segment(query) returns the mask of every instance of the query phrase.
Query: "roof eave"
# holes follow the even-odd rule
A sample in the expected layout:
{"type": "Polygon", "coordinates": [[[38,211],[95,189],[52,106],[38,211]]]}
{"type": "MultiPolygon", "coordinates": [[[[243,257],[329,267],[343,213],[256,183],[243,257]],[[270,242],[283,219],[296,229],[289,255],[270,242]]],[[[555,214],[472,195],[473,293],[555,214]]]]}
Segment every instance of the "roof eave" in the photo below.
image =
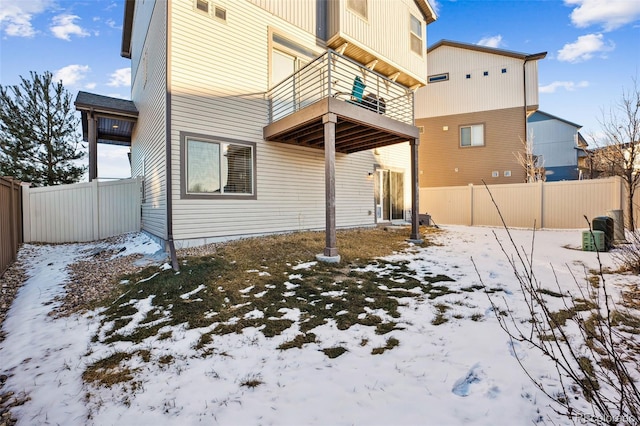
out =
{"type": "Polygon", "coordinates": [[[428,0],[415,0],[416,3],[420,9],[424,16],[427,25],[437,20],[437,15],[434,10],[431,6],[428,0]]]}
{"type": "Polygon", "coordinates": [[[548,52],[541,52],[533,54],[529,54],[501,49],[484,46],[476,44],[466,43],[443,39],[430,46],[427,50],[428,53],[440,47],[445,46],[476,51],[520,59],[527,61],[538,60],[545,58],[548,52]]]}
{"type": "Polygon", "coordinates": [[[135,6],[135,0],[125,0],[124,14],[123,23],[123,28],[121,50],[121,56],[128,59],[131,59],[131,39],[133,22],[133,18],[135,6]]]}

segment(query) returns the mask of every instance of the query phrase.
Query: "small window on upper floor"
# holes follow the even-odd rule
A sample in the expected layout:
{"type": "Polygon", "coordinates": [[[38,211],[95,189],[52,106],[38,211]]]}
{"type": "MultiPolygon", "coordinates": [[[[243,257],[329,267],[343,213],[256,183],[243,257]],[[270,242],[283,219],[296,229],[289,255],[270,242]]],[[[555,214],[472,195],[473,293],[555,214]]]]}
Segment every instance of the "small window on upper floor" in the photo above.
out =
{"type": "Polygon", "coordinates": [[[208,14],[209,12],[209,2],[206,0],[196,0],[196,2],[195,6],[197,10],[203,13],[208,14]]]}
{"type": "Polygon", "coordinates": [[[449,80],[449,74],[447,73],[441,73],[443,74],[439,74],[428,76],[428,82],[431,83],[440,82],[449,80]]]}
{"type": "Polygon", "coordinates": [[[214,16],[218,19],[224,21],[226,21],[226,9],[223,8],[218,6],[215,6],[214,16]]]}
{"type": "Polygon", "coordinates": [[[367,0],[347,0],[347,7],[353,12],[365,19],[368,19],[368,7],[367,0]]]}
{"type": "Polygon", "coordinates": [[[423,44],[423,38],[422,23],[419,19],[412,15],[410,15],[410,27],[411,49],[412,51],[422,56],[423,44]]]}

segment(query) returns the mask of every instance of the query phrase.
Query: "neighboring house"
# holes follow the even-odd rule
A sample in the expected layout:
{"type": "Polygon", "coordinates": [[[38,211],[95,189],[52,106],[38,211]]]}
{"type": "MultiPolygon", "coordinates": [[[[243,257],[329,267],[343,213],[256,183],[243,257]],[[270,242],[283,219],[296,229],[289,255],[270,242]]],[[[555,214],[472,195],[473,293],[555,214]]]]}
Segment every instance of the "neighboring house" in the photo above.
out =
{"type": "Polygon", "coordinates": [[[532,143],[534,154],[537,158],[538,164],[544,168],[546,181],[579,180],[580,176],[578,161],[579,157],[583,155],[586,142],[579,134],[579,130],[582,126],[542,111],[538,110],[528,117],[529,138],[532,143]]]}
{"type": "Polygon", "coordinates": [[[82,93],[83,103],[78,102],[90,145],[111,140],[130,140],[132,176],[145,176],[142,213],[143,229],[168,243],[169,249],[252,235],[325,228],[327,232],[324,256],[336,258],[335,228],[368,225],[396,220],[412,220],[411,238],[417,238],[417,172],[418,128],[414,125],[413,92],[426,83],[426,25],[437,18],[425,0],[376,1],[372,0],[301,1],[259,0],[176,0],[172,1],[126,0],[121,56],[131,59],[132,99],[137,115],[127,105],[119,110],[95,95],[82,93]],[[110,136],[124,124],[131,123],[135,114],[135,126],[126,135],[110,136]]]}
{"type": "Polygon", "coordinates": [[[640,171],[640,142],[632,143],[625,142],[620,144],[614,143],[606,144],[602,146],[589,149],[585,146],[582,150],[578,162],[581,179],[592,179],[613,176],[625,176],[630,169],[633,176],[640,171]]]}
{"type": "Polygon", "coordinates": [[[538,109],[538,60],[545,58],[546,52],[531,54],[521,53],[471,44],[443,40],[428,48],[428,84],[416,92],[416,124],[422,130],[419,157],[419,187],[458,186],[472,184],[495,184],[524,182],[526,178],[525,170],[518,162],[517,155],[524,152],[527,129],[527,116],[538,109]]]}

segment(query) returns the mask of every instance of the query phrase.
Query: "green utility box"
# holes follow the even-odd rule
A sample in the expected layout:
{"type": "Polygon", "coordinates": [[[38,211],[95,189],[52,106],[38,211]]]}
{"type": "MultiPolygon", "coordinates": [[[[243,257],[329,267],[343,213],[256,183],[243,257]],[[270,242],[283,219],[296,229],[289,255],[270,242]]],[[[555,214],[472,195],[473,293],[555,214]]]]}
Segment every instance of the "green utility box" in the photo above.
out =
{"type": "Polygon", "coordinates": [[[595,231],[583,231],[582,236],[582,251],[605,251],[605,231],[593,230],[595,231]]]}

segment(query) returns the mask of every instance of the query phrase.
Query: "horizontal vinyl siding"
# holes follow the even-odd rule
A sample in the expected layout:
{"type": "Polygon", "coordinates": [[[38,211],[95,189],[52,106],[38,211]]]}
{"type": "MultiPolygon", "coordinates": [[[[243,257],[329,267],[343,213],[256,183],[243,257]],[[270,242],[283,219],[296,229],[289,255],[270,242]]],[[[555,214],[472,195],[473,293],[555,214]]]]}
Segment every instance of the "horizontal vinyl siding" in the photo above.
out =
{"type": "Polygon", "coordinates": [[[522,149],[524,136],[524,112],[522,107],[502,110],[446,116],[416,120],[416,125],[425,127],[421,135],[419,153],[420,187],[456,186],[470,184],[481,185],[483,179],[488,184],[515,183],[523,182],[525,177],[524,169],[518,164],[515,153],[522,149]],[[484,136],[485,146],[471,147],[460,147],[459,125],[484,124],[484,136]],[[496,178],[492,177],[492,171],[498,171],[500,176],[496,178]],[[504,177],[504,171],[511,171],[511,177],[504,177]],[[448,130],[442,130],[446,126],[448,130]]]}
{"type": "MultiPolygon", "coordinates": [[[[413,0],[379,1],[368,1],[368,19],[363,19],[346,6],[346,0],[340,0],[339,5],[339,11],[332,11],[331,18],[333,22],[328,26],[333,32],[338,31],[340,35],[355,42],[386,61],[407,71],[413,76],[421,81],[425,80],[426,60],[426,26],[422,14],[413,0]],[[418,55],[411,50],[410,39],[410,14],[412,14],[422,22],[422,55],[418,55]],[[339,19],[339,25],[335,23],[335,19],[339,19]]],[[[337,8],[335,2],[332,7],[337,8]]],[[[329,34],[330,39],[334,34],[329,34]]]]}
{"type": "MultiPolygon", "coordinates": [[[[447,46],[442,46],[428,53],[428,75],[449,73],[448,81],[430,83],[416,92],[416,118],[426,118],[444,115],[462,114],[478,111],[504,109],[517,106],[524,106],[523,63],[520,59],[447,46]],[[506,73],[502,73],[502,68],[506,68],[506,73]],[[472,75],[468,80],[466,74],[472,75]],[[489,75],[484,76],[485,70],[489,75]]],[[[529,100],[526,105],[537,105],[537,66],[534,62],[527,63],[528,86],[527,90],[529,100]]]]}
{"type": "Polygon", "coordinates": [[[543,156],[545,167],[572,166],[577,166],[577,128],[557,120],[545,120],[528,123],[529,131],[533,141],[534,154],[543,156]]]}
{"type": "MultiPolygon", "coordinates": [[[[264,141],[262,131],[267,122],[267,106],[262,95],[268,88],[268,60],[269,30],[273,29],[293,40],[303,42],[309,48],[315,48],[316,37],[248,2],[228,2],[227,7],[227,24],[193,12],[192,2],[172,2],[172,44],[171,48],[172,104],[173,233],[177,245],[192,244],[188,240],[212,239],[287,231],[325,228],[324,151],[264,141]],[[180,191],[181,156],[180,137],[181,132],[233,139],[256,144],[256,200],[221,199],[209,200],[181,198],[180,191]]],[[[372,150],[350,155],[336,154],[336,220],[338,228],[374,224],[373,180],[368,176],[378,160],[372,150]]],[[[390,155],[388,162],[399,162],[390,155]]]]}
{"type": "Polygon", "coordinates": [[[133,76],[132,99],[139,111],[139,115],[132,139],[132,176],[144,176],[144,196],[142,206],[142,229],[163,239],[167,239],[166,206],[166,164],[165,160],[166,132],[165,108],[166,98],[165,48],[166,4],[163,0],[156,3],[137,1],[136,12],[140,9],[143,16],[150,16],[149,28],[144,27],[145,21],[135,23],[132,39],[134,57],[146,57],[147,64],[137,67],[137,73],[133,76]]]}
{"type": "Polygon", "coordinates": [[[311,34],[316,34],[317,22],[317,7],[320,2],[308,0],[297,0],[293,2],[278,0],[247,0],[250,2],[279,17],[297,26],[311,34]],[[291,7],[294,3],[296,7],[291,7]]]}

